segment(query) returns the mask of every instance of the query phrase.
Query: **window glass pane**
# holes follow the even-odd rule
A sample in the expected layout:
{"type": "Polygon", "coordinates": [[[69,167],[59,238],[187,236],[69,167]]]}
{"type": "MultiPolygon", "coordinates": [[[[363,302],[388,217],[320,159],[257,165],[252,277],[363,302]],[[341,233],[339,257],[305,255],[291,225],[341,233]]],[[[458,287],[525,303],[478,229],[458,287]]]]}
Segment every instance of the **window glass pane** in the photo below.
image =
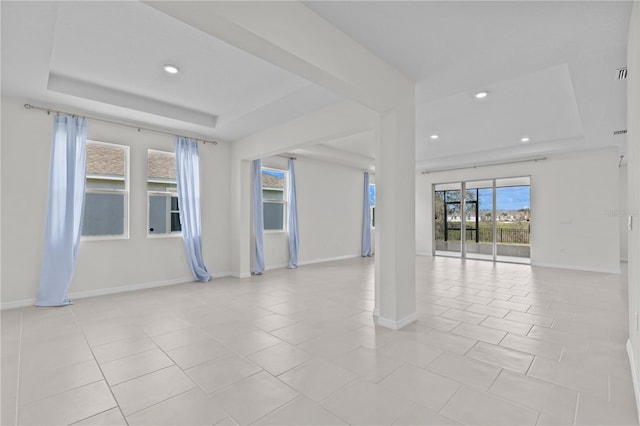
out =
{"type": "Polygon", "coordinates": [[[284,203],[273,203],[265,202],[263,210],[264,224],[264,230],[284,230],[284,203]]]}
{"type": "Polygon", "coordinates": [[[282,191],[284,190],[285,172],[276,170],[266,169],[262,169],[262,185],[263,189],[273,189],[282,191]]]}
{"type": "Polygon", "coordinates": [[[149,198],[149,233],[158,234],[167,233],[169,228],[167,222],[169,211],[168,197],[163,195],[151,195],[149,198]]]}
{"type": "Polygon", "coordinates": [[[370,184],[369,190],[370,206],[375,207],[376,199],[376,189],[375,184],[370,184]]]}
{"type": "Polygon", "coordinates": [[[126,188],[124,179],[120,180],[112,179],[101,179],[88,177],[86,181],[86,190],[111,190],[115,189],[124,191],[126,188]]]}
{"type": "Polygon", "coordinates": [[[86,190],[82,236],[116,236],[125,234],[127,212],[125,211],[128,186],[126,181],[128,173],[128,150],[127,146],[88,141],[86,148],[87,161],[86,166],[86,190]]]}
{"type": "Polygon", "coordinates": [[[149,181],[160,182],[171,182],[175,183],[176,177],[176,165],[174,153],[152,150],[148,150],[147,177],[149,181]]]}
{"type": "Polygon", "coordinates": [[[148,191],[157,192],[177,192],[177,185],[174,183],[164,183],[152,182],[148,182],[147,187],[148,191]]]}
{"type": "Polygon", "coordinates": [[[82,235],[89,236],[124,235],[125,199],[125,194],[109,194],[87,193],[85,200],[82,235]]]}
{"type": "Polygon", "coordinates": [[[165,195],[160,194],[158,195],[149,195],[149,234],[162,234],[181,231],[181,226],[178,207],[178,198],[169,194],[165,195]]]}
{"type": "Polygon", "coordinates": [[[148,230],[149,234],[167,234],[173,232],[181,232],[181,227],[179,216],[179,204],[177,195],[176,172],[176,162],[174,153],[154,150],[148,150],[147,175],[147,189],[149,193],[149,228],[148,230]]]}
{"type": "Polygon", "coordinates": [[[376,189],[375,184],[370,184],[369,187],[369,195],[370,211],[371,227],[375,227],[376,222],[375,217],[375,213],[376,193],[376,189]]]}
{"type": "Polygon", "coordinates": [[[286,172],[282,170],[278,170],[262,168],[262,186],[263,206],[264,230],[285,230],[284,221],[286,204],[285,186],[286,172]]]}
{"type": "Polygon", "coordinates": [[[181,230],[181,224],[179,216],[179,212],[172,212],[171,215],[171,232],[180,232],[181,230]]]}
{"type": "Polygon", "coordinates": [[[87,178],[92,178],[124,181],[126,168],[126,147],[122,146],[92,143],[88,142],[86,150],[87,161],[86,170],[87,178]]]}
{"type": "Polygon", "coordinates": [[[280,190],[277,190],[263,189],[263,199],[266,200],[284,200],[284,191],[280,190]]]}

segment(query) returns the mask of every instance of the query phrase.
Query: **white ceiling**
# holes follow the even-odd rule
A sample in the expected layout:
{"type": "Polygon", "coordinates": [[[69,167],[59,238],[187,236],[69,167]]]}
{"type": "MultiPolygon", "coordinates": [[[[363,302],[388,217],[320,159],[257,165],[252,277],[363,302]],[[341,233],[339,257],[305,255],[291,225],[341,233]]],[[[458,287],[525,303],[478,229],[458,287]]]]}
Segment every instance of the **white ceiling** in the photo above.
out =
{"type": "Polygon", "coordinates": [[[2,95],[25,97],[35,102],[74,107],[90,112],[171,128],[211,138],[232,140],[281,123],[340,100],[335,95],[294,75],[199,31],[140,2],[10,2],[2,1],[2,95]],[[161,68],[168,63],[177,65],[181,72],[170,76],[161,68]]]}
{"type": "MultiPolygon", "coordinates": [[[[435,168],[613,146],[625,153],[625,136],[613,136],[613,131],[626,128],[625,82],[615,80],[615,69],[626,65],[626,43],[631,2],[555,1],[472,2],[444,1],[383,1],[369,2],[325,1],[304,3],[361,44],[416,81],[416,160],[418,168],[435,168]],[[490,91],[487,99],[479,101],[472,96],[478,90],[490,91]],[[435,143],[428,137],[434,132],[441,136],[435,143]],[[519,141],[524,135],[533,139],[525,145],[519,141]]],[[[170,129],[200,137],[232,140],[287,121],[340,100],[336,95],[138,2],[2,2],[2,93],[32,102],[170,129]],[[174,63],[182,69],[178,75],[168,76],[161,68],[164,63],[174,63]]],[[[372,133],[362,133],[307,149],[305,154],[357,165],[373,162],[372,133]]]]}
{"type": "Polygon", "coordinates": [[[626,83],[615,79],[616,69],[626,65],[626,48],[631,2],[559,1],[351,1],[307,1],[306,5],[386,61],[416,81],[416,156],[418,168],[434,168],[526,157],[554,152],[591,149],[615,145],[624,154],[626,137],[613,135],[613,131],[626,128],[626,83]],[[479,90],[489,90],[489,96],[480,102],[472,96],[479,90]],[[533,140],[527,144],[519,143],[525,134],[533,140]],[[429,137],[434,132],[441,136],[433,143],[429,137]]]}

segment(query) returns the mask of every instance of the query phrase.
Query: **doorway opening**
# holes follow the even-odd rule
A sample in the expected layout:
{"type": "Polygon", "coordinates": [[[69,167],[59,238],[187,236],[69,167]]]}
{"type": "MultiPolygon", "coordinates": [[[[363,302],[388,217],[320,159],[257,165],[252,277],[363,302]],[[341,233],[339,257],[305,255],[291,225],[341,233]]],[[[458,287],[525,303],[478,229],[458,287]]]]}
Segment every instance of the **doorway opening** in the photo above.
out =
{"type": "Polygon", "coordinates": [[[530,237],[531,229],[530,176],[522,177],[493,179],[436,184],[433,187],[433,254],[437,255],[486,260],[522,263],[530,263],[531,251],[530,237]]]}

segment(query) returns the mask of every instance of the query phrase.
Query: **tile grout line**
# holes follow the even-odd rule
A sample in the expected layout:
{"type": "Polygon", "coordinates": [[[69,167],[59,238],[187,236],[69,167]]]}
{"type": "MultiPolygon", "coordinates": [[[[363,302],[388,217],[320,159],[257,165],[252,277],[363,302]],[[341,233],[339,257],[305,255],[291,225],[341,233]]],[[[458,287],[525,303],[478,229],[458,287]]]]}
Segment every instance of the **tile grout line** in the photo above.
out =
{"type": "MultiPolygon", "coordinates": [[[[339,390],[344,388],[359,379],[364,380],[368,380],[362,377],[361,377],[356,374],[354,378],[352,380],[335,390],[321,401],[325,401],[329,398],[339,390]]],[[[321,404],[321,402],[318,402],[318,406],[319,405],[326,410],[341,420],[345,422],[345,424],[350,424],[347,420],[343,418],[339,415],[328,408],[321,404]]],[[[378,384],[374,384],[375,387],[378,384]]]]}
{"type": "Polygon", "coordinates": [[[20,327],[19,332],[18,357],[18,366],[17,364],[18,373],[16,383],[16,399],[15,404],[16,408],[15,413],[15,425],[18,425],[19,414],[20,402],[20,390],[21,368],[22,345],[23,323],[23,313],[21,309],[20,314],[20,327]]]}
{"type": "MultiPolygon", "coordinates": [[[[129,414],[129,416],[131,416],[141,412],[152,407],[154,407],[167,401],[187,393],[197,388],[194,387],[186,390],[169,398],[155,403],[147,407],[142,408],[129,414]]],[[[227,416],[231,417],[227,412],[223,410],[227,416]]],[[[206,391],[202,391],[208,396],[210,396],[206,391]]],[[[125,416],[125,422],[126,420],[128,425],[128,422],[125,416]]],[[[161,370],[156,370],[159,371],[161,370]]]]}
{"type": "MultiPolygon", "coordinates": [[[[443,414],[442,415],[442,411],[449,403],[455,396],[457,394],[463,389],[465,385],[461,383],[454,380],[455,384],[456,383],[460,385],[456,390],[447,400],[442,406],[439,410],[436,411],[436,413],[441,415],[445,417],[446,418],[450,418],[443,414]]],[[[449,380],[453,380],[454,379],[451,379],[449,380]]],[[[438,374],[436,373],[435,373],[433,374],[438,374]]],[[[442,376],[440,377],[445,377],[443,376],[442,376]]]]}
{"type": "MultiPolygon", "coordinates": [[[[96,364],[111,395],[122,417],[127,425],[129,425],[128,421],[125,416],[111,387],[108,382],[100,364],[96,358],[95,354],[88,340],[84,330],[81,326],[76,316],[72,305],[70,311],[74,321],[81,331],[84,339],[91,353],[93,360],[96,364]]],[[[86,418],[89,418],[95,415],[101,413],[96,413],[86,418]]],[[[78,421],[84,420],[83,418],[78,421]]]]}
{"type": "Polygon", "coordinates": [[[577,398],[576,401],[576,407],[575,407],[573,423],[575,425],[577,421],[577,419],[578,409],[580,404],[580,400],[581,392],[578,392],[577,398]]]}
{"type": "Polygon", "coordinates": [[[532,366],[538,355],[532,354],[530,355],[534,355],[533,356],[532,360],[528,366],[526,372],[525,371],[524,376],[531,377],[533,377],[528,375],[528,374],[531,369],[532,366]]]}
{"type": "Polygon", "coordinates": [[[563,344],[562,349],[558,358],[557,362],[562,362],[562,361],[564,354],[566,346],[564,345],[563,344]]]}

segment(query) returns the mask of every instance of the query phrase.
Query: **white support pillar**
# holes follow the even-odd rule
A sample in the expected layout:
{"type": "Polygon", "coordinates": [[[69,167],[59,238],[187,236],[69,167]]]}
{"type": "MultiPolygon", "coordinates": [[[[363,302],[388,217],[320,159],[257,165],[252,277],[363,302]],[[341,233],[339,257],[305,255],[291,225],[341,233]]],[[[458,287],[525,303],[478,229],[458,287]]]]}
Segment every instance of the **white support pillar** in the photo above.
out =
{"type": "Polygon", "coordinates": [[[415,294],[415,137],[415,130],[413,110],[413,97],[405,100],[406,105],[391,112],[381,114],[379,136],[376,141],[376,277],[376,301],[373,320],[379,325],[396,330],[416,321],[415,294]]]}
{"type": "Polygon", "coordinates": [[[251,169],[249,161],[238,159],[232,153],[231,170],[231,177],[230,181],[231,187],[231,222],[230,226],[231,246],[231,263],[233,276],[241,278],[249,277],[251,273],[251,222],[250,218],[251,210],[250,202],[251,186],[251,169]]]}
{"type": "MultiPolygon", "coordinates": [[[[414,82],[330,24],[300,2],[290,1],[283,2],[145,1],[151,6],[187,24],[336,93],[380,114],[376,152],[376,181],[378,198],[376,204],[376,307],[374,315],[378,324],[395,330],[415,320],[415,122],[414,82]]],[[[235,158],[233,162],[259,157],[264,148],[257,149],[235,158]]],[[[231,239],[246,239],[246,231],[234,231],[231,239]]],[[[233,241],[240,251],[245,251],[244,242],[233,241]]],[[[235,199],[232,204],[244,214],[244,210],[235,199]]],[[[242,270],[246,261],[234,261],[242,270]]],[[[345,116],[334,116],[334,120],[344,120],[345,116]]],[[[236,182],[234,190],[244,186],[236,182]]],[[[243,217],[240,228],[246,225],[243,217]]],[[[238,255],[238,250],[234,249],[234,257],[238,255]]],[[[282,151],[288,148],[280,145],[282,151]]]]}

